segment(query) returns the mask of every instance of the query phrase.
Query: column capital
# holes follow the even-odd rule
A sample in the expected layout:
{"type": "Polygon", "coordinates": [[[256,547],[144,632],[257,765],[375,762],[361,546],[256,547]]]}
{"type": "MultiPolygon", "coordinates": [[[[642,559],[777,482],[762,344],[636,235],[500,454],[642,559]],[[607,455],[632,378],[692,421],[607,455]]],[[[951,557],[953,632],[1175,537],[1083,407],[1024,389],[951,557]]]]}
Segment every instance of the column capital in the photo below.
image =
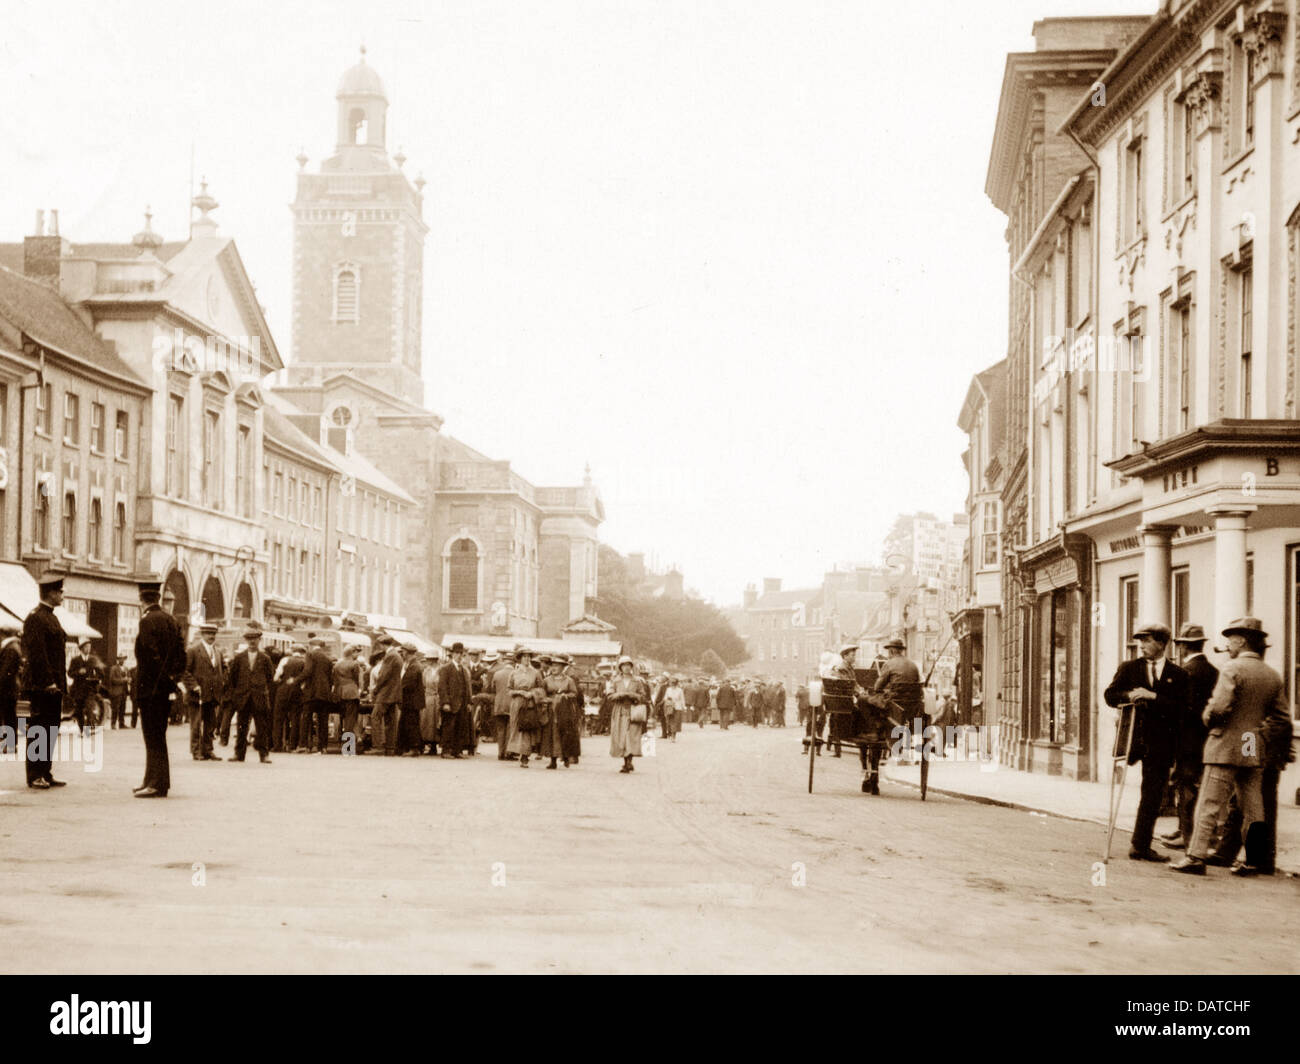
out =
{"type": "Polygon", "coordinates": [[[1206,515],[1216,519],[1227,518],[1247,518],[1258,510],[1258,506],[1254,504],[1235,504],[1231,505],[1210,507],[1206,511],[1206,515]]]}
{"type": "Polygon", "coordinates": [[[1170,524],[1144,524],[1139,525],[1137,531],[1144,536],[1161,537],[1168,539],[1178,532],[1181,526],[1170,524]]]}

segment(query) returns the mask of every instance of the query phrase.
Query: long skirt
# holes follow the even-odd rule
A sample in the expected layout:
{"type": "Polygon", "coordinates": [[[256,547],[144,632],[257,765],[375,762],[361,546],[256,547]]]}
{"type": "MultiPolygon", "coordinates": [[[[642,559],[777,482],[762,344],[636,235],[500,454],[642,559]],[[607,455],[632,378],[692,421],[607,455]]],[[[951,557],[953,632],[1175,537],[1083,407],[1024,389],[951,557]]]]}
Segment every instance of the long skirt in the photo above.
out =
{"type": "Polygon", "coordinates": [[[580,757],[581,751],[582,712],[578,707],[576,699],[570,695],[559,699],[555,708],[556,724],[560,750],[559,757],[569,760],[576,760],[580,757]]]}
{"type": "Polygon", "coordinates": [[[621,758],[629,756],[637,757],[641,756],[641,744],[645,726],[645,722],[634,722],[630,720],[631,703],[621,701],[612,703],[610,732],[611,740],[610,756],[621,758]]]}
{"type": "Polygon", "coordinates": [[[507,746],[508,752],[523,756],[528,756],[538,751],[541,743],[541,730],[523,730],[518,728],[517,720],[518,708],[512,699],[510,723],[510,735],[507,746]]]}

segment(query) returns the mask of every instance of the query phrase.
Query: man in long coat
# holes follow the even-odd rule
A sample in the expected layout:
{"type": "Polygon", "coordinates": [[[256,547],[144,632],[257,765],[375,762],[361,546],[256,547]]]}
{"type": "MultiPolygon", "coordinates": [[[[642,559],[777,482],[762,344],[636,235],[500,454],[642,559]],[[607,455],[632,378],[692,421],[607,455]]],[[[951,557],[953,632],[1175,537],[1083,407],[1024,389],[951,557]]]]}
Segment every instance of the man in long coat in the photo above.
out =
{"type": "Polygon", "coordinates": [[[1203,767],[1203,748],[1208,731],[1202,719],[1202,714],[1217,681],[1218,670],[1204,655],[1203,648],[1206,637],[1202,626],[1188,622],[1183,624],[1173,643],[1181,649],[1180,665],[1188,675],[1188,700],[1185,712],[1179,723],[1178,740],[1174,771],[1175,803],[1179,825],[1175,836],[1162,838],[1162,842],[1171,849],[1184,849],[1190,841],[1194,824],[1194,814],[1203,767]]]}
{"type": "Polygon", "coordinates": [[[26,666],[24,690],[30,706],[27,728],[26,779],[29,788],[45,790],[66,785],[52,776],[52,760],[61,721],[63,700],[67,690],[65,647],[66,636],[54,609],[63,602],[63,573],[49,572],[39,580],[40,601],[23,622],[22,648],[26,666]]]}
{"type": "Polygon", "coordinates": [[[719,712],[719,721],[721,730],[728,730],[736,705],[736,692],[730,681],[725,677],[720,684],[717,694],[717,705],[719,712]]]}
{"type": "MultiPolygon", "coordinates": [[[[1224,813],[1229,796],[1236,796],[1246,840],[1246,861],[1232,871],[1238,875],[1257,875],[1262,864],[1273,859],[1267,851],[1268,813],[1264,806],[1263,774],[1266,767],[1274,767],[1290,749],[1292,724],[1282,676],[1262,660],[1267,638],[1259,618],[1247,617],[1232,622],[1223,632],[1228,641],[1229,661],[1224,664],[1202,718],[1209,730],[1203,754],[1204,768],[1193,833],[1185,858],[1172,866],[1175,871],[1204,876],[1213,834],[1224,813]]],[[[1272,872],[1271,863],[1263,870],[1272,872]]]]}
{"type": "Polygon", "coordinates": [[[490,682],[493,699],[492,713],[498,760],[511,760],[516,756],[508,751],[508,743],[510,736],[511,710],[511,699],[509,687],[510,677],[514,669],[515,657],[514,652],[506,652],[490,675],[490,682]]]}
{"type": "Polygon", "coordinates": [[[372,711],[371,715],[372,749],[377,753],[382,752],[386,757],[395,755],[402,698],[402,684],[403,662],[396,640],[391,637],[385,637],[380,642],[387,648],[375,674],[372,687],[372,711]]]}
{"type": "Polygon", "coordinates": [[[449,658],[440,665],[437,671],[437,698],[441,715],[440,738],[442,748],[441,757],[459,760],[465,737],[463,730],[463,719],[469,712],[469,694],[467,672],[462,665],[464,645],[457,641],[451,648],[449,658]]]}
{"type": "Polygon", "coordinates": [[[146,766],[143,784],[133,792],[137,798],[166,797],[170,787],[169,763],[166,742],[166,731],[171,709],[171,699],[185,670],[185,651],[184,636],[180,621],[160,607],[161,581],[143,580],[138,583],[140,601],[143,610],[135,643],[135,657],[138,669],[137,680],[142,732],[146,750],[146,766]]]}
{"type": "Polygon", "coordinates": [[[213,752],[213,741],[217,708],[225,688],[225,660],[215,645],[216,624],[205,623],[200,628],[200,639],[191,644],[186,653],[185,669],[182,681],[189,704],[190,722],[190,748],[193,760],[219,760],[213,752]]]}
{"type": "Polygon", "coordinates": [[[423,668],[418,649],[413,643],[406,643],[401,647],[402,667],[400,683],[400,714],[398,725],[397,749],[400,756],[419,756],[423,746],[420,722],[426,703],[423,668]]]}

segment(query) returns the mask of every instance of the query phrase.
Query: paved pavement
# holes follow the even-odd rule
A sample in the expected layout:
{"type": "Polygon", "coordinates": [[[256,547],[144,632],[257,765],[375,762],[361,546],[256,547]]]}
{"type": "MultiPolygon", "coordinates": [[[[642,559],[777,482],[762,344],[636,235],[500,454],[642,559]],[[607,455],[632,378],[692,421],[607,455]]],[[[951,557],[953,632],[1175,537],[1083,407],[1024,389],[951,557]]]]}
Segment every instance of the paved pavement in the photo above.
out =
{"type": "MultiPolygon", "coordinates": [[[[953,760],[949,751],[949,759],[932,761],[926,789],[1027,811],[1034,811],[1103,825],[1107,824],[1111,789],[1109,783],[1080,782],[1061,777],[1018,771],[992,762],[986,763],[967,759],[953,760]]],[[[1293,801],[1300,782],[1294,765],[1282,777],[1279,788],[1278,837],[1277,863],[1280,870],[1300,874],[1300,807],[1293,801]]],[[[1131,766],[1122,790],[1119,816],[1111,854],[1124,857],[1135,820],[1141,781],[1141,764],[1131,766]]],[[[919,787],[919,766],[890,764],[883,770],[887,778],[919,787]]],[[[1157,833],[1176,830],[1177,818],[1169,817],[1157,821],[1157,833]]]]}
{"type": "Polygon", "coordinates": [[[604,739],[588,739],[580,766],[554,772],[497,762],[492,749],[470,761],[277,754],[272,765],[191,762],[184,729],[170,729],[174,792],[165,801],[132,799],[144,763],[139,732],[108,732],[100,772],[60,766],[70,786],[50,793],[25,789],[21,764],[0,762],[0,923],[22,932],[24,949],[5,951],[0,969],[10,972],[1296,972],[1300,962],[1293,940],[1275,933],[1296,912],[1300,881],[1180,877],[1162,867],[1118,860],[1101,867],[1099,826],[939,796],[924,803],[904,784],[886,782],[879,799],[860,795],[857,759],[819,758],[816,792],[809,796],[797,729],[688,729],[677,743],[659,743],[630,776],[619,774],[604,739]]]}

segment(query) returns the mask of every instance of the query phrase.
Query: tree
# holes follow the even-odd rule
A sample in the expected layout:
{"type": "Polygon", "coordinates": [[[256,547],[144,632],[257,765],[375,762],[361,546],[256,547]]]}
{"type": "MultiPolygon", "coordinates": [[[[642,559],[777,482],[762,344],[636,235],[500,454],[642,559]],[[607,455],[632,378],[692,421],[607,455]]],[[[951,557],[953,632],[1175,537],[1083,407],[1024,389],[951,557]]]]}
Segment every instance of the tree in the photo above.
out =
{"type": "Polygon", "coordinates": [[[633,655],[651,658],[676,667],[694,667],[706,650],[712,650],[724,665],[736,665],[748,657],[744,644],[720,610],[701,599],[690,597],[675,599],[644,594],[641,589],[628,586],[626,564],[619,552],[603,544],[599,547],[599,596],[596,601],[597,613],[605,622],[615,625],[626,650],[633,655]]]}
{"type": "Polygon", "coordinates": [[[710,648],[705,650],[700,659],[700,666],[703,671],[716,678],[720,678],[724,676],[727,670],[725,664],[715,651],[710,648]]]}

